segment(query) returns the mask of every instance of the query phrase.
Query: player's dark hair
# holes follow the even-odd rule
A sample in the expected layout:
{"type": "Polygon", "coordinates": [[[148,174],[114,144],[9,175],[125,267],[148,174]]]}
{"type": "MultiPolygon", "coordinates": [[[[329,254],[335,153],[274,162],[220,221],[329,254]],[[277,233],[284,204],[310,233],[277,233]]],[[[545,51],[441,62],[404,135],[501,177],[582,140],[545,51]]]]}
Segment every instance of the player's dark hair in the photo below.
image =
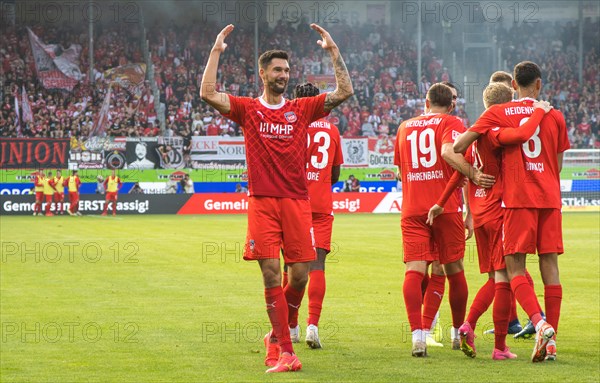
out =
{"type": "Polygon", "coordinates": [[[436,106],[444,107],[448,107],[452,105],[453,96],[450,87],[442,83],[434,83],[430,88],[426,96],[429,101],[431,105],[436,106]]]}
{"type": "Polygon", "coordinates": [[[449,87],[458,91],[457,87],[452,83],[448,81],[442,81],[441,84],[443,84],[449,87]]]}
{"type": "Polygon", "coordinates": [[[286,60],[290,60],[287,52],[282,50],[271,50],[264,52],[259,58],[259,64],[260,68],[265,69],[266,69],[273,59],[277,58],[286,60]]]}
{"type": "Polygon", "coordinates": [[[542,78],[541,71],[538,65],[530,61],[524,61],[517,64],[514,68],[514,74],[513,76],[515,80],[520,87],[527,87],[532,84],[538,79],[542,78]]]}
{"type": "Polygon", "coordinates": [[[305,83],[303,84],[297,84],[294,90],[294,98],[299,98],[316,96],[320,94],[320,89],[311,83],[305,83]]]}
{"type": "Polygon", "coordinates": [[[503,83],[509,87],[510,88],[512,88],[512,82],[513,78],[511,74],[507,72],[503,71],[497,71],[492,74],[490,78],[489,83],[503,83]]]}

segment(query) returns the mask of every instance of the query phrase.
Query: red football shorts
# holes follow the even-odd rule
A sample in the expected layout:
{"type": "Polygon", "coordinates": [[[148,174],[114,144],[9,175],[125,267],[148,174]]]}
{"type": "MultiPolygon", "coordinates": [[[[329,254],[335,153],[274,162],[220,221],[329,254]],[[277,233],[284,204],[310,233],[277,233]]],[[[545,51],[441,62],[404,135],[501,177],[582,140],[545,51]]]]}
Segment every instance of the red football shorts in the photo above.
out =
{"type": "Polygon", "coordinates": [[[318,213],[312,213],[312,225],[314,230],[315,244],[316,248],[324,249],[328,253],[330,252],[332,232],[332,227],[334,219],[334,216],[330,214],[318,213]]]}
{"type": "Polygon", "coordinates": [[[464,233],[464,226],[462,218],[462,213],[452,213],[442,214],[435,219],[432,226],[426,225],[427,215],[407,217],[401,219],[401,225],[403,241],[404,262],[419,261],[431,262],[438,259],[441,264],[446,264],[460,260],[464,257],[465,244],[464,233]]]}
{"type": "Polygon", "coordinates": [[[501,270],[506,268],[503,255],[502,234],[503,218],[487,222],[481,226],[474,229],[478,255],[480,273],[488,273],[497,270],[501,270]]]}
{"type": "Polygon", "coordinates": [[[42,190],[42,192],[36,191],[35,194],[35,198],[36,202],[43,202],[44,198],[44,194],[42,190]]]}
{"type": "Polygon", "coordinates": [[[538,254],[556,253],[561,254],[564,252],[562,233],[562,214],[560,209],[511,209],[505,208],[503,237],[504,245],[504,255],[509,255],[517,253],[536,254],[536,248],[538,254]]]}
{"type": "Polygon", "coordinates": [[[49,195],[45,194],[45,197],[46,203],[52,203],[53,201],[53,195],[49,195]]]}
{"type": "Polygon", "coordinates": [[[106,192],[106,200],[111,201],[117,201],[117,198],[118,192],[106,192]]]}
{"type": "Polygon", "coordinates": [[[276,259],[280,258],[280,248],[284,249],[284,260],[286,264],[301,262],[309,262],[316,259],[316,254],[314,246],[314,239],[310,201],[297,199],[257,196],[250,196],[248,207],[248,225],[246,241],[243,256],[245,260],[276,259]]]}
{"type": "Polygon", "coordinates": [[[79,193],[77,192],[69,192],[69,200],[71,205],[77,204],[79,201],[79,193]]]}
{"type": "Polygon", "coordinates": [[[62,202],[64,199],[64,193],[54,193],[54,201],[57,202],[62,202]]]}

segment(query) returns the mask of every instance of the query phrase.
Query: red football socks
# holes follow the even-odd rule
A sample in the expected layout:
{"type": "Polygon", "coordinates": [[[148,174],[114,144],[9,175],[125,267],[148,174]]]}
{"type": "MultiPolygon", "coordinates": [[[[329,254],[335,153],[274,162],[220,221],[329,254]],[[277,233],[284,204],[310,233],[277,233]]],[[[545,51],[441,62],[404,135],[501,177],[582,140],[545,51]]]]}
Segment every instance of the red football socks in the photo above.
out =
{"type": "MultiPolygon", "coordinates": [[[[528,282],[535,292],[535,289],[534,282],[531,276],[527,270],[525,270],[525,277],[526,277],[528,282]]],[[[538,299],[538,308],[540,313],[543,312],[543,309],[542,309],[538,299]]]]}
{"type": "Polygon", "coordinates": [[[421,288],[423,297],[425,297],[425,295],[430,279],[430,277],[428,273],[425,273],[421,284],[421,288]]]}
{"type": "Polygon", "coordinates": [[[420,330],[422,329],[422,321],[421,312],[423,300],[421,289],[421,286],[424,275],[417,271],[410,270],[405,272],[405,277],[403,287],[403,292],[406,310],[411,329],[411,331],[420,330]]]}
{"type": "Polygon", "coordinates": [[[542,319],[541,312],[539,309],[539,304],[533,288],[529,283],[526,277],[522,275],[518,275],[513,278],[510,283],[513,292],[518,302],[525,311],[534,325],[538,323],[542,319]]]}
{"type": "Polygon", "coordinates": [[[546,285],[544,290],[544,294],[546,314],[546,319],[549,324],[553,327],[555,331],[558,331],[558,326],[560,314],[562,298],[562,285],[546,285]]]}
{"type": "Polygon", "coordinates": [[[509,322],[512,322],[518,319],[518,316],[516,304],[516,299],[514,296],[511,289],[510,311],[509,322]]]}
{"type": "Polygon", "coordinates": [[[449,284],[449,298],[452,316],[453,327],[458,328],[463,324],[466,311],[468,296],[468,288],[464,273],[464,271],[460,271],[460,272],[447,276],[449,284]]]}
{"type": "Polygon", "coordinates": [[[495,293],[495,282],[493,278],[489,278],[487,282],[481,287],[477,293],[473,302],[472,303],[466,320],[471,325],[472,329],[475,329],[477,322],[481,315],[487,311],[494,299],[495,293]]]}
{"type": "Polygon", "coordinates": [[[299,291],[294,288],[288,283],[283,290],[287,304],[288,308],[288,324],[290,328],[295,328],[298,324],[298,311],[302,301],[304,294],[304,289],[299,291]]]}
{"type": "Polygon", "coordinates": [[[265,298],[267,311],[273,330],[274,335],[278,340],[282,352],[286,352],[293,353],[293,348],[291,342],[288,324],[288,307],[282,286],[278,286],[276,287],[265,289],[265,298]]]}
{"type": "Polygon", "coordinates": [[[494,335],[495,337],[495,348],[499,350],[506,350],[506,336],[507,336],[511,302],[514,300],[510,284],[506,282],[499,282],[495,284],[495,292],[493,308],[494,335]]]}
{"type": "Polygon", "coordinates": [[[326,282],[324,270],[316,270],[309,272],[308,297],[308,315],[307,324],[318,326],[319,321],[326,289],[326,282]]]}
{"type": "Polygon", "coordinates": [[[445,283],[446,279],[445,275],[440,275],[432,274],[428,284],[428,286],[424,296],[422,322],[423,329],[430,329],[435,316],[438,311],[443,298],[445,287],[445,283]]]}

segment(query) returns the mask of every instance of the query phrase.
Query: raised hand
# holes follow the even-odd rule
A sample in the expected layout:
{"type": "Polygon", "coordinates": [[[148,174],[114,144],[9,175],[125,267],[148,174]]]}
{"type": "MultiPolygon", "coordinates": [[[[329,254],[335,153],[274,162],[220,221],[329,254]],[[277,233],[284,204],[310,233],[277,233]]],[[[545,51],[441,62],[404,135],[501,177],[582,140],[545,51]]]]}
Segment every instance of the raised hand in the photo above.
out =
{"type": "Polygon", "coordinates": [[[321,36],[321,40],[316,41],[323,49],[327,50],[335,48],[337,48],[337,46],[333,40],[330,34],[323,28],[317,24],[314,23],[309,26],[314,30],[317,31],[321,36]]]}
{"type": "Polygon", "coordinates": [[[228,45],[224,42],[226,37],[232,32],[234,28],[234,24],[229,24],[218,34],[215,42],[212,49],[219,52],[224,52],[227,46],[228,45]]]}

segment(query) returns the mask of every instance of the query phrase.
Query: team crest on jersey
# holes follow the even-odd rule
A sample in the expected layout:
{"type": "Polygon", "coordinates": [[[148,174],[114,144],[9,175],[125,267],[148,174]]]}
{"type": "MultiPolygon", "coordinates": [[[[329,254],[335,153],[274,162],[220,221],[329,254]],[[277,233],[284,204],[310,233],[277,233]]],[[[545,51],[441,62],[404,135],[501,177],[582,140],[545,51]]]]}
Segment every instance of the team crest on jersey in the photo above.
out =
{"type": "Polygon", "coordinates": [[[460,136],[461,133],[457,131],[453,130],[452,133],[452,139],[455,140],[456,140],[457,137],[460,136]]]}
{"type": "Polygon", "coordinates": [[[296,114],[292,111],[284,113],[285,120],[286,119],[289,123],[293,123],[297,121],[297,117],[296,114]]]}

